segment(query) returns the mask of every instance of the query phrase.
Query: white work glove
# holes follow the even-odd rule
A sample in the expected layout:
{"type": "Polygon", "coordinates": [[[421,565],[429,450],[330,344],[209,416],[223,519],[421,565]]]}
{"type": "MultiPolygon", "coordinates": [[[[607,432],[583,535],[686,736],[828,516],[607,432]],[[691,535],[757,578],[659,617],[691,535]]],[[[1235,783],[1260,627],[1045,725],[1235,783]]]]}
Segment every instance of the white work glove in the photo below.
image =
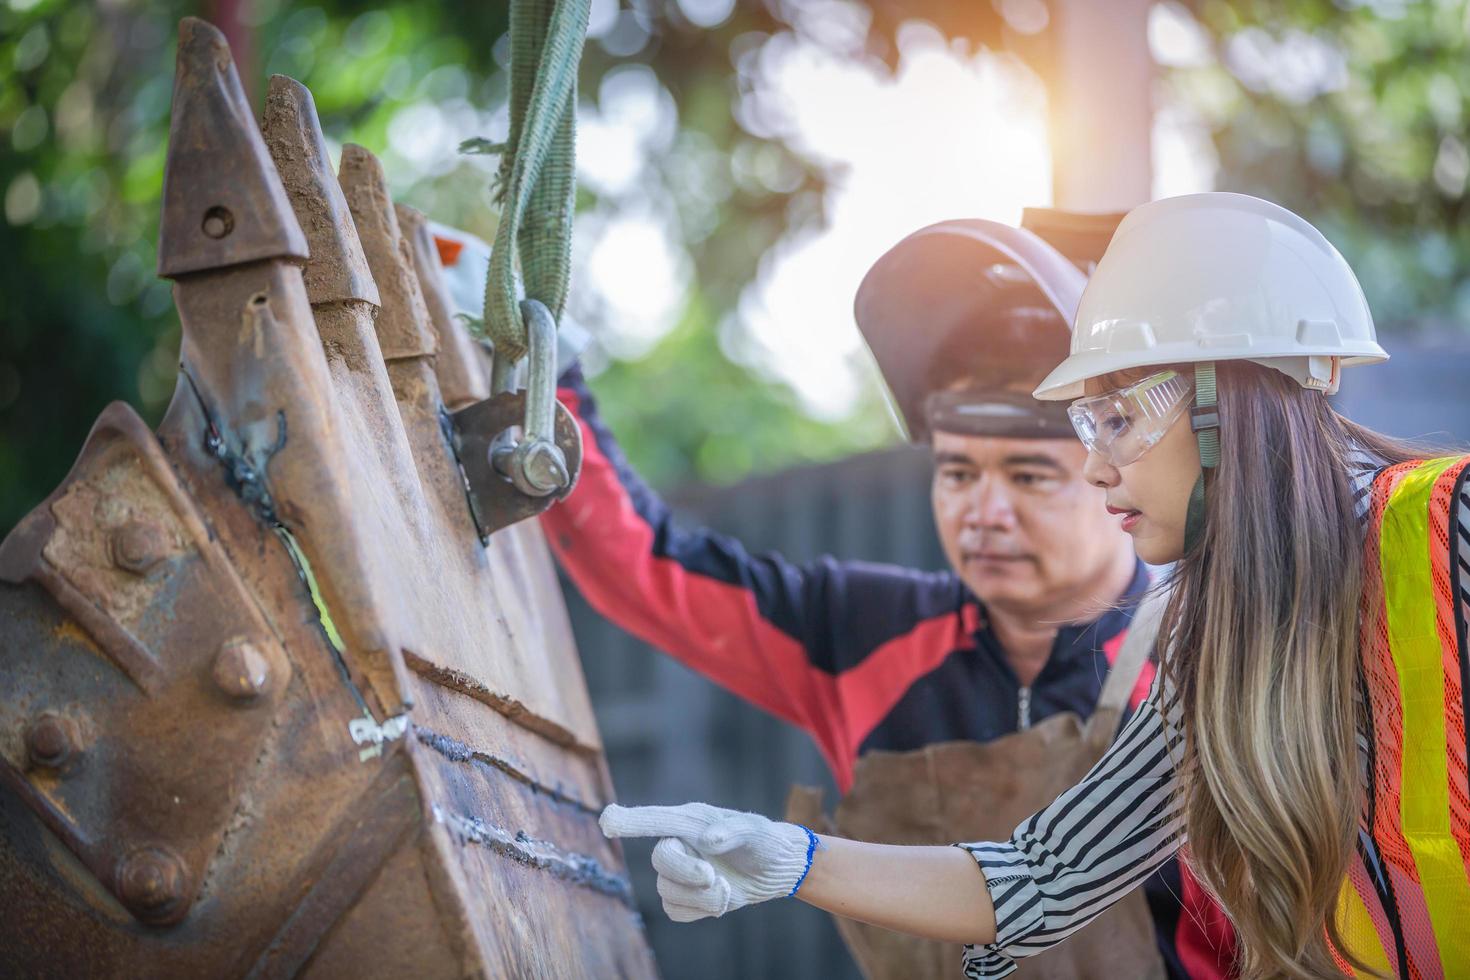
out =
{"type": "Polygon", "coordinates": [[[816,836],[799,825],[772,821],[758,814],[728,810],[701,803],[690,803],[678,806],[606,807],[599,820],[607,837],[660,837],[651,859],[658,876],[657,887],[667,914],[673,921],[688,922],[725,913],[744,906],[792,894],[806,876],[816,845],[816,836]]]}

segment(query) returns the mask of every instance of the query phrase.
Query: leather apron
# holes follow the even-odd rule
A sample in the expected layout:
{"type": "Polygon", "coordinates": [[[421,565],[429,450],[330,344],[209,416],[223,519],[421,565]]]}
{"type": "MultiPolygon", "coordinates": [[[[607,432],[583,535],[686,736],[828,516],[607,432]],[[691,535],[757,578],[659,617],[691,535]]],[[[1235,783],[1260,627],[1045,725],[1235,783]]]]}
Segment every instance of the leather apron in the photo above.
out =
{"type": "MultiPolygon", "coordinates": [[[[1051,716],[1032,727],[983,743],[963,741],[936,743],[911,752],[870,751],[857,760],[853,785],[830,819],[823,811],[821,789],[794,785],[788,798],[786,819],[820,832],[869,842],[920,845],[1009,839],[1017,825],[1081,780],[1111,744],[1156,632],[1165,596],[1150,593],[1138,611],[1104,685],[1094,713],[1085,723],[1071,711],[1051,716]]],[[[1167,977],[1142,888],[1134,890],[1087,926],[1056,947],[1018,961],[1015,977],[1102,980],[1167,977]]],[[[840,934],[867,980],[950,980],[960,974],[961,947],[905,935],[835,916],[840,934]]]]}

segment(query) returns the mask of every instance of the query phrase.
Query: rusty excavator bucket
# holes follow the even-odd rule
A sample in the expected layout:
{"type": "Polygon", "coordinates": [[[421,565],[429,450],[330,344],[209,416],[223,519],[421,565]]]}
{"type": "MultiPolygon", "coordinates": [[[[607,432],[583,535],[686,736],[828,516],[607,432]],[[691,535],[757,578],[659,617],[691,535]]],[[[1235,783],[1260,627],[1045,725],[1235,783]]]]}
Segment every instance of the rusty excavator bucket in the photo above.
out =
{"type": "Polygon", "coordinates": [[[0,953],[0,974],[9,976],[644,977],[656,972],[617,849],[600,834],[596,818],[613,791],[548,551],[535,522],[512,523],[483,540],[456,447],[495,441],[462,414],[489,400],[490,363],[451,315],[423,216],[392,202],[378,160],[350,145],[333,175],[310,93],[292,79],[272,78],[262,127],[253,120],[222,35],[200,20],[182,22],[158,258],[160,275],[171,279],[183,330],[180,381],[157,433],[121,402],[102,412],[67,479],[0,544],[0,953]]]}

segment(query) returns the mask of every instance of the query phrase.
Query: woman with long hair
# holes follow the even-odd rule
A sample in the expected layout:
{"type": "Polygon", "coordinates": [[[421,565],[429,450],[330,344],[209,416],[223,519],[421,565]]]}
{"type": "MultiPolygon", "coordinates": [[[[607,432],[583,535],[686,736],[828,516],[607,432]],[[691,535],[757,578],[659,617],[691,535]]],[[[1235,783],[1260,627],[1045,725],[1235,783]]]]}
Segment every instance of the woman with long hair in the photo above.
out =
{"type": "Polygon", "coordinates": [[[1470,794],[1466,774],[1466,590],[1470,580],[1470,456],[1433,458],[1343,419],[1328,402],[1344,366],[1384,360],[1361,289],[1345,261],[1314,227],[1285,209],[1244,195],[1212,193],[1163,200],[1138,208],[1123,221],[1082,298],[1070,355],[1035,392],[1038,399],[1067,400],[1077,433],[1090,450],[1086,470],[1148,563],[1174,565],[1155,649],[1162,670],[1154,689],[1092,772],[1003,841],[940,848],[873,845],[813,834],[806,828],[700,804],[607,809],[602,824],[610,836],[654,836],[660,895],[670,916],[683,922],[788,894],[840,915],[931,938],[966,943],[965,970],[970,977],[1003,977],[1024,957],[1067,938],[1179,851],[1232,918],[1244,977],[1470,977],[1470,794]]]}

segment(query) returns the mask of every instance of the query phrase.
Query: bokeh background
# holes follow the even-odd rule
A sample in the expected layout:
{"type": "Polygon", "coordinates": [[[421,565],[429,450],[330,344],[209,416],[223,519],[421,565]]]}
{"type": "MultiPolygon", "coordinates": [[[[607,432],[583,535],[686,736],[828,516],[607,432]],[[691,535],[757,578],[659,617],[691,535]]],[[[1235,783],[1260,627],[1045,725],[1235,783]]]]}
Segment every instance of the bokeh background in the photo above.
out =
{"type": "MultiPolygon", "coordinates": [[[[952,216],[1017,221],[1023,206],[1052,204],[1107,211],[1171,193],[1223,188],[1267,196],[1313,220],[1357,268],[1393,362],[1349,377],[1343,410],[1397,435],[1470,440],[1470,224],[1462,221],[1470,168],[1470,8],[1460,0],[596,0],[580,79],[579,203],[571,316],[596,338],[583,357],[606,416],[637,468],[687,515],[801,559],[823,552],[930,567],[942,564],[928,519],[923,454],[901,447],[849,312],[865,268],[900,236],[952,216]]],[[[309,3],[290,0],[0,0],[0,534],[58,483],[104,404],[122,398],[156,422],[174,388],[179,332],[167,285],[153,274],[177,18],[200,14],[225,29],[257,107],[270,73],[289,73],[312,88],[332,150],[357,142],[381,155],[398,198],[491,239],[497,218],[488,191],[496,159],[457,153],[462,139],[505,136],[506,3],[309,3]]],[[[620,794],[639,803],[697,798],[777,813],[789,782],[826,780],[810,744],[596,619],[571,591],[568,596],[620,794]]],[[[667,977],[853,976],[829,923],[798,903],[779,903],[719,922],[673,927],[657,911],[643,849],[629,848],[661,966],[667,977]]]]}

